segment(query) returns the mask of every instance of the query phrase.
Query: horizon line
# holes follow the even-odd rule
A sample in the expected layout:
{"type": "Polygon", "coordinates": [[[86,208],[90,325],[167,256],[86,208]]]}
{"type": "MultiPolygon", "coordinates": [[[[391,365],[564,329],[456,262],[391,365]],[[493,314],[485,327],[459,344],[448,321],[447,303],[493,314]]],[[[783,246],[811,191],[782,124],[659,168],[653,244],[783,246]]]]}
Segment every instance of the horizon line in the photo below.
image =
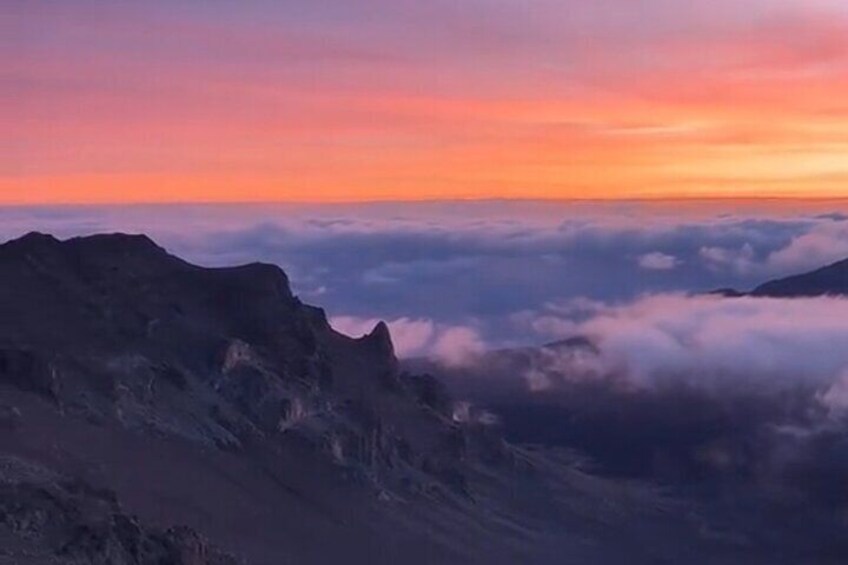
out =
{"type": "Polygon", "coordinates": [[[85,201],[37,202],[0,202],[0,208],[96,207],[191,206],[251,206],[274,205],[316,206],[407,204],[405,205],[428,204],[467,203],[599,203],[607,204],[622,203],[644,203],[648,204],[669,203],[726,202],[752,203],[827,202],[848,202],[848,193],[844,196],[810,196],[788,195],[758,196],[645,196],[619,197],[471,197],[467,198],[459,197],[415,199],[390,199],[330,200],[315,201],[303,200],[175,200],[85,201]]]}

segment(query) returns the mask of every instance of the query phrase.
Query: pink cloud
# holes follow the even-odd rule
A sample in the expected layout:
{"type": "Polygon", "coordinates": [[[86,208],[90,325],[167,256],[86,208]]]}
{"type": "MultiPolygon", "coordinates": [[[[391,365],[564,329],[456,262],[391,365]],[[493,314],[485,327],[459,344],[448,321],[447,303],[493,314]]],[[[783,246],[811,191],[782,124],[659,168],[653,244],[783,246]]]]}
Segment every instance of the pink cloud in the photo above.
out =
{"type": "Polygon", "coordinates": [[[476,330],[468,327],[452,327],[442,331],[432,345],[432,355],[449,366],[460,366],[471,363],[481,354],[485,351],[486,347],[482,339],[476,330]]]}

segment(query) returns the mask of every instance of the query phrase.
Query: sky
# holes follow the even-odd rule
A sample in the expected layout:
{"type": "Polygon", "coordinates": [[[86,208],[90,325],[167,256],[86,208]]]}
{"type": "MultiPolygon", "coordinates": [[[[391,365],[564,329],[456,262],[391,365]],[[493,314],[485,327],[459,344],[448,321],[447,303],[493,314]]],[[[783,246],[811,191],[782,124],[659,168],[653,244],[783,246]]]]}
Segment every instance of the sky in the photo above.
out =
{"type": "MultiPolygon", "coordinates": [[[[6,0],[0,8],[0,123],[0,205],[120,202],[346,201],[505,198],[833,197],[846,195],[848,176],[848,5],[842,0],[428,0],[194,1],[6,0]]],[[[644,260],[659,267],[669,261],[655,255],[644,260]]]]}

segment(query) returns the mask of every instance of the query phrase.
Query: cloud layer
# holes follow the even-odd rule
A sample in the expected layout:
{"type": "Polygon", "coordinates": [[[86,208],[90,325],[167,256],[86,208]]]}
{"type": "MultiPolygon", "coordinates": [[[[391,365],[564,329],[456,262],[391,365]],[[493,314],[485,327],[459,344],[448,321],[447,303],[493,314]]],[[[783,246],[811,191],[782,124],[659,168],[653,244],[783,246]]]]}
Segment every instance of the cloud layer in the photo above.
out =
{"type": "Polygon", "coordinates": [[[565,447],[582,452],[601,472],[660,481],[734,501],[753,496],[762,501],[778,501],[773,514],[822,511],[828,520],[848,510],[843,483],[848,463],[848,298],[769,299],[659,294],[617,304],[576,303],[547,314],[570,336],[585,336],[589,341],[573,340],[535,349],[504,350],[486,355],[462,368],[423,365],[426,369],[442,375],[457,394],[498,413],[509,438],[516,442],[565,447]]]}
{"type": "Polygon", "coordinates": [[[631,304],[604,309],[575,328],[576,333],[589,337],[602,351],[602,360],[608,372],[624,375],[634,384],[655,386],[668,379],[698,387],[738,387],[742,390],[766,389],[770,391],[801,386],[819,388],[832,386],[848,368],[848,299],[830,298],[790,299],[698,297],[675,295],[659,295],[640,299],[631,304]]]}
{"type": "Polygon", "coordinates": [[[173,252],[204,265],[216,266],[260,260],[280,264],[289,274],[296,292],[306,301],[326,307],[331,317],[395,322],[401,353],[417,354],[432,352],[444,328],[469,328],[489,347],[546,342],[572,335],[575,324],[594,314],[599,302],[612,305],[630,302],[644,294],[706,291],[727,286],[747,290],[769,279],[806,270],[848,255],[848,201],[810,203],[794,202],[784,205],[702,202],[691,203],[465,202],[331,206],[184,206],[0,208],[0,238],[13,238],[35,228],[65,237],[100,231],[148,232],[173,252]]]}

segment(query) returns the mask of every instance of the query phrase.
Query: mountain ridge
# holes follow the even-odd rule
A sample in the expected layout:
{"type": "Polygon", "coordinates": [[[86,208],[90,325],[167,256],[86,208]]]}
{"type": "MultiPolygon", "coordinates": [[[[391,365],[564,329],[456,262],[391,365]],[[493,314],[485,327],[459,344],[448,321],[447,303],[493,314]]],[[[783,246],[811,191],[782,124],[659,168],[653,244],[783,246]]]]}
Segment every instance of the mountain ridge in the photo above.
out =
{"type": "MultiPolygon", "coordinates": [[[[595,477],[569,451],[516,446],[505,442],[500,425],[484,411],[455,400],[438,377],[407,369],[397,360],[388,326],[382,322],[358,340],[333,330],[323,309],[305,304],[292,292],[287,275],[277,266],[259,263],[214,269],[193,265],[169,253],[147,237],[112,234],[62,240],[34,232],[0,246],[0,548],[0,562],[31,565],[94,563],[126,565],[317,564],[332,562],[392,564],[633,563],[773,563],[768,553],[753,553],[689,501],[670,498],[652,484],[595,477]]],[[[592,345],[579,340],[548,345],[551,352],[592,345]]]]}
{"type": "MultiPolygon", "coordinates": [[[[332,331],[322,310],[302,304],[291,292],[287,275],[277,266],[259,263],[216,269],[199,268],[171,255],[147,237],[110,234],[61,241],[49,235],[33,233],[0,247],[0,384],[41,397],[66,417],[94,423],[111,435],[125,432],[234,453],[257,452],[265,459],[281,448],[304,452],[317,465],[335,467],[373,489],[443,488],[446,496],[462,495],[464,480],[455,445],[462,432],[448,415],[421,408],[412,386],[399,374],[387,326],[379,323],[369,335],[357,341],[332,331]]],[[[32,414],[45,410],[23,397],[13,407],[22,414],[13,440],[20,440],[32,414]]]]}
{"type": "Polygon", "coordinates": [[[767,282],[755,288],[750,294],[754,296],[781,297],[810,297],[826,295],[848,295],[848,258],[846,258],[815,270],[767,282]]]}
{"type": "Polygon", "coordinates": [[[738,298],[750,296],[757,297],[780,298],[794,298],[826,296],[843,296],[848,295],[848,258],[847,258],[813,270],[780,278],[770,280],[757,286],[749,292],[743,292],[733,288],[723,288],[712,290],[706,294],[730,298],[738,298]]]}

